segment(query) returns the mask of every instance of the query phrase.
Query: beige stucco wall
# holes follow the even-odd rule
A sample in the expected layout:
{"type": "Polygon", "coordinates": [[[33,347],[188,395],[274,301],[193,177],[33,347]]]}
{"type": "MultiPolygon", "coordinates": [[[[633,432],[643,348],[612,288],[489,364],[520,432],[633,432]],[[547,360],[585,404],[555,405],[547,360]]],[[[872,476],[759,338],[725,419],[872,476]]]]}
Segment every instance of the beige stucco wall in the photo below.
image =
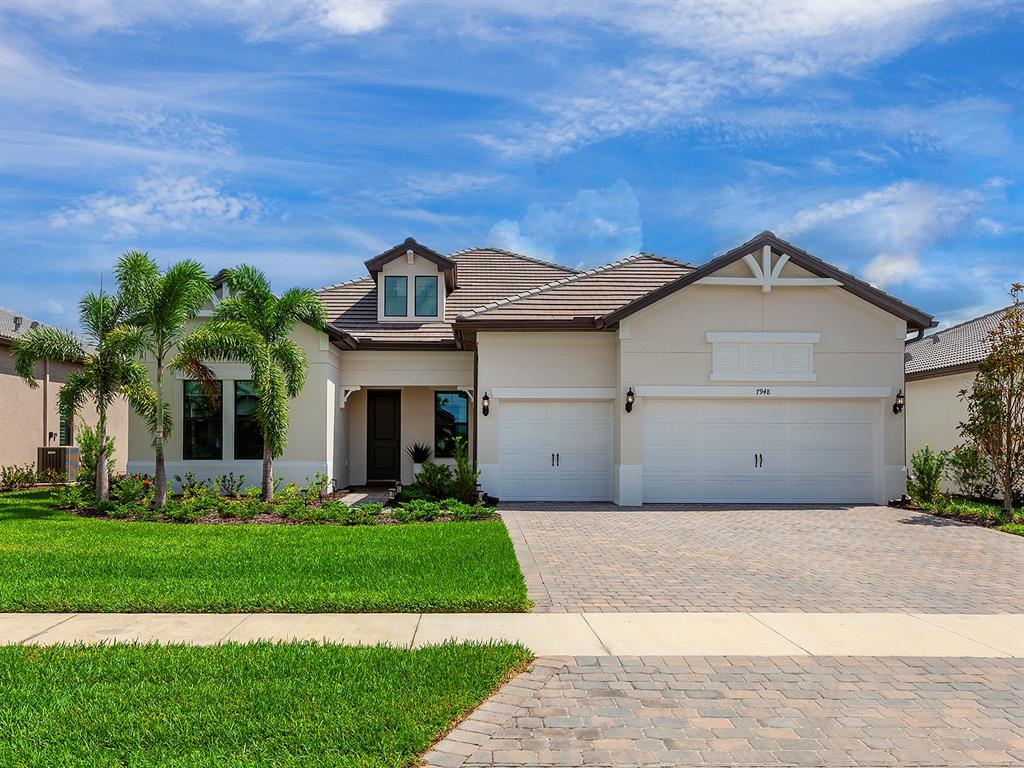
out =
{"type": "MultiPolygon", "coordinates": [[[[282,456],[275,460],[275,476],[283,477],[287,482],[302,482],[306,476],[320,471],[336,479],[336,424],[338,412],[339,351],[329,343],[328,336],[301,322],[290,336],[305,352],[309,368],[306,383],[300,395],[290,402],[288,445],[282,456]]],[[[165,458],[169,476],[191,471],[198,477],[211,477],[229,472],[246,475],[247,484],[258,484],[261,472],[260,460],[234,460],[234,380],[249,380],[248,368],[234,364],[227,363],[212,365],[223,381],[223,460],[182,460],[183,377],[165,373],[165,392],[174,420],[174,430],[166,448],[165,458]]],[[[153,473],[153,453],[150,437],[144,421],[132,412],[130,422],[129,470],[133,472],[153,473]]],[[[147,361],[152,379],[155,383],[155,370],[151,361],[147,361]]]]}
{"type": "Polygon", "coordinates": [[[938,377],[908,381],[906,386],[907,398],[906,404],[907,446],[908,456],[926,444],[936,451],[952,449],[961,442],[957,427],[958,423],[966,418],[966,404],[957,397],[961,389],[971,390],[975,375],[974,370],[938,377]]]}
{"type": "MultiPolygon", "coordinates": [[[[9,348],[0,346],[0,465],[36,464],[38,446],[59,444],[58,438],[49,439],[49,433],[59,434],[58,398],[60,387],[66,376],[79,366],[57,362],[40,363],[36,367],[37,388],[32,388],[16,374],[9,348]]],[[[128,407],[123,399],[118,398],[107,411],[108,433],[115,439],[114,472],[124,472],[128,453],[128,407]]],[[[79,415],[77,424],[85,423],[95,427],[97,420],[95,408],[88,403],[79,415]]]]}

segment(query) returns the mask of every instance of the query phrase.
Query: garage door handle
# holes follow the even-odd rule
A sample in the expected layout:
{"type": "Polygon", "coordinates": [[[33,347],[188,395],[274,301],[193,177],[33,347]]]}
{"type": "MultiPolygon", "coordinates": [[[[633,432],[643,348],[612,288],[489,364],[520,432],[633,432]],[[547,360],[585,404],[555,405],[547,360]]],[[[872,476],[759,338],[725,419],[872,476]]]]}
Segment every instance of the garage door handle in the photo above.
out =
{"type": "Polygon", "coordinates": [[[556,453],[556,466],[560,466],[560,454],[558,453],[556,453]]]}
{"type": "Polygon", "coordinates": [[[763,454],[758,454],[758,465],[759,467],[763,467],[763,454]]]}
{"type": "Polygon", "coordinates": [[[551,455],[551,465],[554,466],[555,466],[555,455],[553,452],[551,455]]]}

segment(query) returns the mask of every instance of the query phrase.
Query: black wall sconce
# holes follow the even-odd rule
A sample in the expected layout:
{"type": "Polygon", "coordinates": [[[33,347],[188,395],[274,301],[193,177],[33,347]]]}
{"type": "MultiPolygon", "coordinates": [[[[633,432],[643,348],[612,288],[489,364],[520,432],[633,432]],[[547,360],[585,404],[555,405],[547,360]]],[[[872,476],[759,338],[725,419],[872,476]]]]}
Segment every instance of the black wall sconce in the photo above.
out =
{"type": "Polygon", "coordinates": [[[631,413],[635,400],[636,396],[634,391],[631,386],[626,393],[625,404],[624,408],[626,413],[631,413]]]}
{"type": "Polygon", "coordinates": [[[906,398],[901,388],[900,389],[893,404],[892,409],[894,414],[900,414],[904,410],[906,398]]]}
{"type": "Polygon", "coordinates": [[[482,416],[488,416],[490,409],[490,398],[489,393],[485,392],[481,400],[482,412],[482,416]]]}

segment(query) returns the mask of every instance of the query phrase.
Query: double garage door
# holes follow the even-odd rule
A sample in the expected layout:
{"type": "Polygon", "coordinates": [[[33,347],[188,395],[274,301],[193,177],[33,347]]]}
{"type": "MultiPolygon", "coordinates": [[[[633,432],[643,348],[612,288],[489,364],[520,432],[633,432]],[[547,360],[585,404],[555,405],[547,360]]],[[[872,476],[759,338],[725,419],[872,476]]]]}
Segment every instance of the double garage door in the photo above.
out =
{"type": "MultiPolygon", "coordinates": [[[[772,503],[871,503],[877,498],[878,422],[876,402],[869,400],[835,400],[649,399],[643,405],[643,494],[645,502],[772,503]]],[[[613,402],[534,401],[504,401],[501,408],[500,497],[509,500],[609,501],[612,497],[613,445],[613,402]]]]}

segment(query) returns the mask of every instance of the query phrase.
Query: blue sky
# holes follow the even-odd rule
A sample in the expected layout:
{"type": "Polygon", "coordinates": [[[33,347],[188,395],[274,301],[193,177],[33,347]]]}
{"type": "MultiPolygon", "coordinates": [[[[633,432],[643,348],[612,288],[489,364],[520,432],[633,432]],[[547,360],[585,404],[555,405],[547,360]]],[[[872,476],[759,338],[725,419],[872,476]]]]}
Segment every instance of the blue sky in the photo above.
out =
{"type": "Polygon", "coordinates": [[[456,3],[355,0],[177,0],[173,3],[7,0],[0,8],[0,303],[43,321],[74,327],[77,298],[128,248],[147,250],[162,264],[193,256],[212,269],[245,261],[265,269],[277,288],[322,286],[365,274],[362,262],[409,235],[441,252],[493,244],[575,266],[593,266],[643,249],[698,264],[766,228],[951,323],[1005,304],[1009,282],[1024,280],[1024,43],[1024,12],[1019,2],[985,1],[701,3],[493,2],[456,3]]]}

